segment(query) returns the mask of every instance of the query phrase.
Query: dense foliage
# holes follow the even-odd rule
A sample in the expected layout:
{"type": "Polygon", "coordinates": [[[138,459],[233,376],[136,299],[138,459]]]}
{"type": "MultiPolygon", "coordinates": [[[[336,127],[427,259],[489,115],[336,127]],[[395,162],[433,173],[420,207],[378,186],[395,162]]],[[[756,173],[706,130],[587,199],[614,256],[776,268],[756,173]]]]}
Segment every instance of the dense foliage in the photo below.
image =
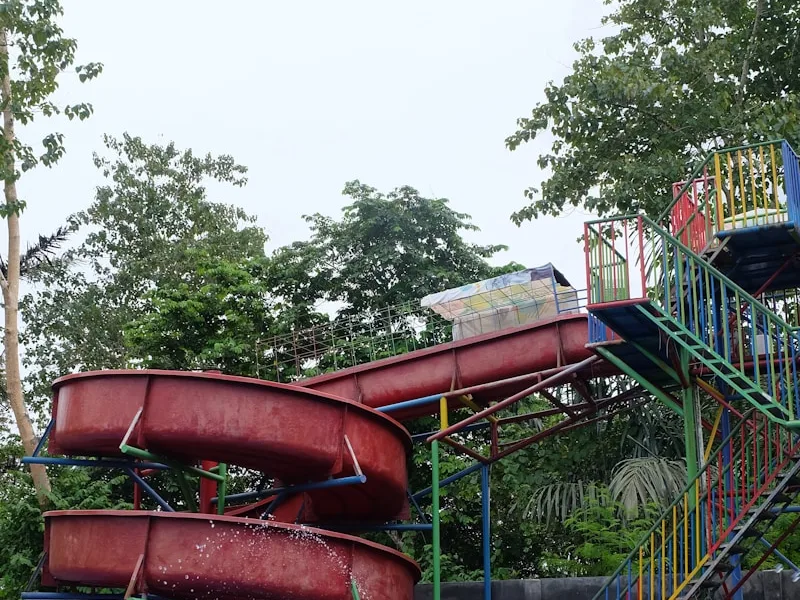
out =
{"type": "Polygon", "coordinates": [[[208,200],[205,188],[210,182],[244,186],[246,168],[236,164],[230,156],[196,156],[190,151],[179,150],[173,143],[163,146],[149,144],[127,134],[120,139],[107,136],[104,143],[108,156],[96,155],[93,161],[108,183],[97,188],[96,197],[88,209],[70,217],[70,223],[77,245],[30,276],[36,290],[23,298],[21,308],[26,325],[25,338],[29,390],[39,409],[48,398],[50,381],[75,369],[119,368],[150,360],[151,356],[133,353],[126,344],[125,333],[136,321],[154,313],[155,306],[203,276],[210,260],[243,264],[264,259],[265,234],[244,211],[228,203],[208,200]]]}
{"type": "Polygon", "coordinates": [[[554,138],[549,152],[539,156],[538,165],[550,174],[538,188],[528,188],[524,194],[532,202],[514,214],[516,223],[542,215],[559,215],[567,205],[582,206],[601,215],[642,211],[657,217],[670,199],[668,187],[712,149],[783,137],[795,142],[800,141],[800,57],[800,6],[793,0],[606,0],[614,9],[603,21],[616,33],[601,39],[588,38],[574,45],[579,55],[570,73],[560,84],[550,83],[545,90],[546,100],[536,105],[529,116],[518,120],[518,129],[505,141],[512,150],[548,131],[554,138]]]}
{"type": "Polygon", "coordinates": [[[292,305],[330,301],[343,303],[339,316],[345,317],[417,300],[431,293],[488,277],[497,272],[486,261],[506,247],[502,245],[483,246],[465,242],[462,232],[478,230],[469,216],[451,209],[446,198],[424,198],[412,187],[404,186],[385,194],[357,180],[345,184],[343,194],[353,201],[344,207],[340,221],[317,213],[305,217],[311,228],[311,240],[294,243],[277,251],[273,260],[283,276],[277,291],[292,305]]]}
{"type": "MultiPolygon", "coordinates": [[[[132,136],[105,140],[112,157],[95,159],[110,184],[100,187],[92,206],[71,219],[74,246],[35,271],[36,289],[24,301],[32,374],[29,384],[46,414],[45,387],[54,377],[77,369],[140,366],[186,369],[219,369],[234,374],[255,375],[259,337],[330,320],[315,309],[316,302],[335,301],[342,307],[337,317],[356,324],[360,315],[396,301],[412,301],[429,292],[490,276],[500,271],[486,262],[500,247],[481,247],[466,243],[460,234],[471,227],[469,216],[452,211],[444,200],[424,198],[408,186],[385,195],[360,183],[346,184],[344,192],[354,200],[338,219],[316,215],[312,220],[312,239],[281,248],[270,256],[263,253],[266,236],[247,215],[225,202],[212,199],[204,183],[207,178],[242,184],[242,170],[229,158],[198,158],[173,146],[150,145],[132,136]],[[382,262],[384,269],[367,269],[372,262],[382,262]]],[[[642,413],[639,418],[590,427],[533,446],[492,467],[493,560],[496,577],[542,576],[581,572],[579,554],[569,566],[547,558],[576,539],[564,521],[581,506],[572,506],[556,519],[541,518],[548,509],[537,504],[536,490],[565,481],[607,483],[620,459],[636,455],[642,447],[671,455],[670,437],[681,427],[666,428],[669,418],[642,413]]],[[[477,473],[450,485],[443,494],[443,541],[446,579],[476,578],[481,570],[479,480],[477,473]]],[[[28,500],[29,483],[17,462],[9,468],[3,535],[16,540],[7,546],[17,565],[4,584],[5,590],[19,590],[39,554],[41,519],[28,500]]],[[[51,501],[56,506],[116,506],[131,502],[130,484],[107,473],[53,468],[54,489],[51,501]]],[[[430,574],[430,537],[415,532],[380,538],[412,553],[430,574]]],[[[417,446],[410,475],[412,490],[430,485],[429,447],[417,446]]],[[[444,477],[469,465],[469,458],[447,451],[440,464],[444,477]]],[[[170,501],[182,506],[178,485],[168,476],[160,475],[154,482],[170,501]]],[[[234,476],[233,489],[244,490],[255,485],[255,475],[240,471],[234,476]]],[[[485,432],[473,432],[467,441],[485,451],[489,440],[485,432]]],[[[522,437],[540,424],[514,426],[507,434],[522,437]]],[[[425,419],[411,425],[414,432],[430,429],[434,423],[425,419]]],[[[534,398],[526,409],[546,406],[534,398]]],[[[428,499],[421,506],[429,513],[428,499]]]]}

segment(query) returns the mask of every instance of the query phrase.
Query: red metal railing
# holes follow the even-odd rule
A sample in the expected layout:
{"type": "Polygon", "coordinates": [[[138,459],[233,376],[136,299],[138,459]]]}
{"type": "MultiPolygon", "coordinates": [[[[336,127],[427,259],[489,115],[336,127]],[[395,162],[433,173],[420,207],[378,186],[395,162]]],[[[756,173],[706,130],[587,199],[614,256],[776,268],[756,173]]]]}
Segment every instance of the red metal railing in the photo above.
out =
{"type": "Polygon", "coordinates": [[[703,175],[690,182],[677,182],[673,184],[673,196],[675,202],[670,213],[670,230],[680,241],[694,252],[699,253],[703,250],[714,235],[712,219],[706,219],[706,215],[711,215],[713,210],[711,206],[715,184],[713,178],[709,176],[706,168],[703,175]]]}
{"type": "Polygon", "coordinates": [[[725,543],[729,542],[751,512],[766,502],[768,494],[779,485],[778,476],[789,468],[799,445],[788,430],[773,423],[757,411],[751,411],[725,438],[708,460],[705,466],[679,497],[663,512],[661,517],[594,598],[676,598],[701,573],[705,571],[725,543]]]}

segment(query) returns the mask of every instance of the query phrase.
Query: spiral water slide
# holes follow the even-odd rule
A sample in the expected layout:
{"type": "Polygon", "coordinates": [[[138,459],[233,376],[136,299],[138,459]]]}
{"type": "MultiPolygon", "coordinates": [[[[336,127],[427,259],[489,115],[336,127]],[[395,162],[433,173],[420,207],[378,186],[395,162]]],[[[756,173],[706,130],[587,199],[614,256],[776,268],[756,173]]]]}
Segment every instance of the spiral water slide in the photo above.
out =
{"type": "Polygon", "coordinates": [[[361,538],[295,522],[322,524],[380,523],[408,517],[406,460],[411,447],[410,435],[398,421],[375,409],[398,406],[401,421],[435,411],[430,403],[411,401],[472,385],[476,401],[483,403],[530,386],[531,374],[557,372],[588,358],[586,315],[567,315],[531,325],[454,342],[288,385],[220,374],[164,371],[102,371],[67,376],[54,382],[53,423],[48,449],[50,454],[115,458],[131,448],[171,459],[178,465],[195,465],[202,459],[259,470],[287,489],[303,490],[277,505],[275,497],[221,514],[160,511],[69,510],[46,513],[44,585],[127,588],[127,595],[144,593],[167,598],[273,599],[280,598],[345,600],[350,598],[410,600],[421,572],[415,562],[399,552],[361,538]],[[309,482],[351,481],[355,484],[303,489],[309,482]]]}

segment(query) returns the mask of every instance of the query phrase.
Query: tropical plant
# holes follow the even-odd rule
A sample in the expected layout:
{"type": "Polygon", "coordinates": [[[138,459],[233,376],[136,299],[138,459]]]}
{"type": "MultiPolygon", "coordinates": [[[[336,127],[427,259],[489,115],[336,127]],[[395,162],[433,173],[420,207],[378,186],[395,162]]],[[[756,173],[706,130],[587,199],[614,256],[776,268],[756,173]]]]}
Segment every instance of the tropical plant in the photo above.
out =
{"type": "Polygon", "coordinates": [[[664,507],[670,504],[686,485],[686,470],[684,461],[657,457],[640,457],[622,460],[615,468],[611,480],[606,484],[602,482],[565,481],[545,485],[535,489],[523,511],[523,516],[546,522],[559,521],[564,522],[576,512],[592,504],[602,504],[608,500],[620,510],[620,519],[637,518],[642,508],[653,505],[664,507]]]}
{"type": "Polygon", "coordinates": [[[654,505],[644,506],[635,519],[623,520],[624,508],[612,500],[607,489],[600,486],[595,497],[585,505],[578,508],[565,520],[565,527],[569,535],[569,542],[556,553],[549,554],[545,560],[564,576],[605,576],[612,572],[625,558],[649,529],[658,512],[658,507],[654,505]]]}

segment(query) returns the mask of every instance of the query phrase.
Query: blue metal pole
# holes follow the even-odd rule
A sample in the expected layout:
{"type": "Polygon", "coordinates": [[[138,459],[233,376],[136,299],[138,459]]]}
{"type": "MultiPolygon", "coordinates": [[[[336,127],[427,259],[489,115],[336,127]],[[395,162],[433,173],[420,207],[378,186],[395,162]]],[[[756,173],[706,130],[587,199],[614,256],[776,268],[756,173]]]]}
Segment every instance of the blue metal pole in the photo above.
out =
{"type": "Polygon", "coordinates": [[[175,512],[173,508],[139,475],[131,468],[126,468],[125,470],[129,476],[145,490],[153,499],[157,503],[167,512],[175,512]]]}
{"type": "MultiPolygon", "coordinates": [[[[731,562],[734,566],[731,576],[731,581],[734,586],[740,581],[742,577],[741,561],[742,555],[734,555],[731,562]]],[[[728,489],[732,489],[732,471],[731,462],[730,449],[727,445],[723,451],[723,468],[727,469],[728,489]]],[[[730,433],[729,409],[723,407],[723,413],[721,423],[722,435],[724,440],[730,433]]],[[[729,496],[725,501],[726,507],[730,514],[735,514],[734,507],[736,499],[729,496]]],[[[733,600],[743,600],[743,592],[740,588],[734,595],[733,600]]],[[[744,501],[744,498],[739,501],[744,501]]]]}
{"type": "MultiPolygon", "coordinates": [[[[776,548],[772,549],[772,554],[776,556],[780,560],[784,562],[794,573],[800,573],[800,568],[796,565],[787,557],[783,554],[776,548]]],[[[762,544],[769,549],[772,545],[769,541],[762,537],[760,537],[759,540],[762,544]]]]}
{"type": "Polygon", "coordinates": [[[44,444],[47,440],[54,424],[52,416],[36,447],[32,455],[33,457],[37,457],[41,451],[44,444]]]}
{"type": "Polygon", "coordinates": [[[29,456],[31,457],[23,457],[21,461],[24,464],[37,464],[88,467],[101,468],[127,469],[130,468],[168,470],[170,467],[161,463],[147,462],[136,462],[120,460],[86,459],[75,459],[69,458],[29,456]]]}
{"type": "MultiPolygon", "coordinates": [[[[278,488],[274,488],[257,491],[226,495],[226,502],[242,500],[255,500],[272,495],[284,492],[290,493],[294,493],[319,489],[343,486],[346,485],[358,484],[366,482],[366,476],[361,475],[359,476],[351,476],[317,482],[296,485],[278,488]]],[[[218,502],[218,497],[213,497],[210,502],[214,504],[218,502]]]]}
{"type": "Polygon", "coordinates": [[[482,531],[483,560],[484,580],[484,600],[491,600],[491,571],[490,516],[490,506],[489,465],[484,465],[481,469],[482,531]]]}
{"type": "MultiPolygon", "coordinates": [[[[439,487],[440,489],[453,482],[479,470],[483,466],[483,463],[477,462],[463,470],[440,481],[439,487]]],[[[432,487],[428,487],[414,494],[413,497],[416,501],[432,493],[432,487]]]]}
{"type": "Polygon", "coordinates": [[[440,401],[442,397],[447,395],[447,393],[443,394],[437,394],[397,403],[377,408],[375,409],[380,412],[389,413],[408,408],[416,407],[421,405],[432,404],[440,401]]]}
{"type": "Polygon", "coordinates": [[[427,522],[428,521],[427,517],[419,505],[417,501],[411,493],[410,490],[407,490],[407,495],[412,505],[414,506],[423,522],[427,522]]]}

